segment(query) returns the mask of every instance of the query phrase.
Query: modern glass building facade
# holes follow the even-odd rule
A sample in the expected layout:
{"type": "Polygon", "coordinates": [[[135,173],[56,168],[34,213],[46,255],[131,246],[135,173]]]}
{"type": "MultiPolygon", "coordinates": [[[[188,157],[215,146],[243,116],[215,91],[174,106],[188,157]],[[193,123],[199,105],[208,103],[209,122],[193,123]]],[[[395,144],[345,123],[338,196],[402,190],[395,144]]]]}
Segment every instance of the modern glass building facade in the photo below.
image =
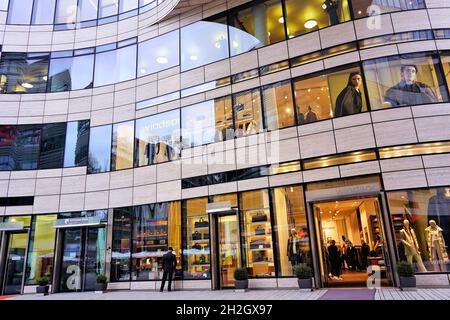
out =
{"type": "Polygon", "coordinates": [[[248,270],[251,288],[281,288],[298,286],[292,268],[303,262],[313,267],[315,287],[398,286],[397,263],[406,260],[416,267],[418,285],[446,286],[450,284],[450,53],[450,2],[429,0],[399,1],[321,0],[214,1],[193,5],[186,1],[0,0],[0,22],[3,26],[0,71],[0,295],[33,292],[40,278],[49,277],[53,292],[94,290],[97,273],[108,276],[108,289],[158,289],[162,275],[161,256],[172,246],[177,257],[176,289],[224,289],[233,287],[233,271],[241,266],[248,270]]]}

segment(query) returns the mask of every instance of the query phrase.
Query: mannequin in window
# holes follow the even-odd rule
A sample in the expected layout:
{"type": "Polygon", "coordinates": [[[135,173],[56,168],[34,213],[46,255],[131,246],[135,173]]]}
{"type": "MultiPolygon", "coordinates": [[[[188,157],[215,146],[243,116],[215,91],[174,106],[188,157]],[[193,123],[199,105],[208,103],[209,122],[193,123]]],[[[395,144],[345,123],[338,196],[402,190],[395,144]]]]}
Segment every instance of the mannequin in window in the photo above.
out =
{"type": "Polygon", "coordinates": [[[417,65],[402,65],[400,69],[401,81],[397,84],[386,91],[384,99],[386,104],[393,107],[397,106],[423,104],[438,102],[437,96],[433,88],[424,83],[417,81],[418,70],[417,65]]]}
{"type": "Polygon", "coordinates": [[[347,252],[349,241],[346,237],[347,236],[342,235],[341,240],[342,238],[342,243],[343,243],[340,249],[341,255],[342,270],[343,269],[349,268],[349,264],[347,252]]]}
{"type": "Polygon", "coordinates": [[[319,120],[319,118],[316,113],[312,110],[311,106],[308,106],[308,112],[306,114],[305,123],[307,123],[314,122],[319,120]]]}
{"type": "Polygon", "coordinates": [[[334,25],[339,24],[338,8],[339,6],[338,0],[325,0],[322,5],[322,9],[329,15],[330,23],[330,25],[334,25]]]}
{"type": "Polygon", "coordinates": [[[428,204],[428,218],[433,220],[444,230],[443,234],[444,242],[449,245],[450,241],[450,188],[441,188],[436,188],[437,194],[434,196],[430,197],[428,204]]]}
{"type": "Polygon", "coordinates": [[[348,82],[346,87],[341,91],[336,100],[334,115],[336,117],[348,115],[358,113],[360,113],[362,109],[362,97],[361,93],[360,88],[362,82],[362,78],[359,72],[352,72],[349,76],[348,82]]]}
{"type": "Polygon", "coordinates": [[[297,232],[295,228],[292,228],[289,236],[287,248],[287,254],[291,263],[292,267],[293,266],[297,264],[300,263],[300,241],[297,236],[297,232]]]}
{"type": "Polygon", "coordinates": [[[410,227],[409,221],[405,219],[404,222],[404,228],[400,230],[401,237],[405,248],[405,254],[408,262],[412,264],[414,260],[420,272],[427,272],[427,271],[424,265],[420,254],[419,247],[416,235],[414,229],[410,227]]]}
{"type": "Polygon", "coordinates": [[[255,120],[253,120],[255,119],[251,120],[247,127],[246,132],[247,137],[249,135],[256,134],[258,130],[257,128],[257,124],[255,120]]]}
{"type": "Polygon", "coordinates": [[[158,142],[156,145],[155,155],[153,159],[153,163],[159,163],[164,162],[169,160],[168,158],[167,149],[165,143],[161,142],[158,142]]]}
{"type": "Polygon", "coordinates": [[[442,271],[446,271],[445,263],[448,263],[448,256],[444,239],[442,233],[443,229],[438,226],[434,220],[430,220],[429,225],[425,230],[425,231],[430,258],[434,266],[436,272],[442,271]]]}

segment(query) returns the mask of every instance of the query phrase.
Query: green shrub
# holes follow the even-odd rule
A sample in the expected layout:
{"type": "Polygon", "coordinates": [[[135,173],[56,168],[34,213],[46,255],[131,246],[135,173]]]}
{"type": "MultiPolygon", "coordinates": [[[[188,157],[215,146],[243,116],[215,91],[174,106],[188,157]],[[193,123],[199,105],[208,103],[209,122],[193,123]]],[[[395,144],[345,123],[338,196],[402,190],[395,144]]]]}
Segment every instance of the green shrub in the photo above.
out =
{"type": "Polygon", "coordinates": [[[298,279],[308,279],[312,278],[312,273],[313,275],[312,268],[310,267],[304,263],[300,264],[293,267],[293,271],[295,275],[298,279]]]}
{"type": "Polygon", "coordinates": [[[400,277],[411,277],[415,275],[415,272],[413,264],[410,263],[405,261],[400,261],[397,265],[397,271],[400,277]]]}
{"type": "Polygon", "coordinates": [[[107,277],[103,274],[98,274],[96,278],[97,283],[106,283],[107,281],[107,277]]]}
{"type": "Polygon", "coordinates": [[[49,284],[49,278],[45,276],[41,277],[38,281],[39,286],[45,286],[49,284]]]}
{"type": "Polygon", "coordinates": [[[245,268],[236,268],[234,272],[234,279],[237,280],[247,280],[248,278],[247,269],[245,268]]]}

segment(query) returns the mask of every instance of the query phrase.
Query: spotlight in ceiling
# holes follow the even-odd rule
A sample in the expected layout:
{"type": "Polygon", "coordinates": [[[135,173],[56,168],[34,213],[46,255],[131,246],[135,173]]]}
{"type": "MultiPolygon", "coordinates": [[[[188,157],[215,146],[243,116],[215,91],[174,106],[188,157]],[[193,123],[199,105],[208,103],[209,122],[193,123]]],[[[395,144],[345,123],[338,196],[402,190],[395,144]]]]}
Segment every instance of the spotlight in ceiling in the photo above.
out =
{"type": "Polygon", "coordinates": [[[160,64],[167,64],[168,62],[168,58],[166,57],[161,56],[157,57],[156,61],[160,64]]]}
{"type": "Polygon", "coordinates": [[[21,86],[27,89],[29,89],[33,88],[33,85],[29,83],[25,82],[21,84],[21,86]]]}
{"type": "Polygon", "coordinates": [[[47,81],[48,77],[47,79],[47,76],[43,76],[42,79],[45,81],[47,81]]]}
{"type": "Polygon", "coordinates": [[[278,18],[278,22],[281,24],[285,23],[284,22],[284,17],[282,16],[278,18]]]}
{"type": "Polygon", "coordinates": [[[194,55],[191,55],[190,58],[190,60],[195,61],[199,60],[198,59],[198,56],[194,55]]]}
{"type": "Polygon", "coordinates": [[[308,29],[311,29],[317,26],[318,24],[316,20],[312,19],[309,20],[308,20],[304,23],[304,27],[308,29]]]}

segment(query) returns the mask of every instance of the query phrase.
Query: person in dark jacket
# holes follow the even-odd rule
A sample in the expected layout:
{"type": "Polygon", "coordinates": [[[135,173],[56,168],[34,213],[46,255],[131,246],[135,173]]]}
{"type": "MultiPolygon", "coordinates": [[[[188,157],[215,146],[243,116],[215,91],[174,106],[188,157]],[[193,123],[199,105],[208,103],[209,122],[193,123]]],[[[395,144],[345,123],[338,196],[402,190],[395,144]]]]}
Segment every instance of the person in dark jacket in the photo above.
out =
{"type": "Polygon", "coordinates": [[[360,89],[362,82],[362,78],[359,72],[350,73],[347,85],[341,92],[338,96],[336,100],[334,115],[336,117],[359,113],[362,111],[362,97],[360,89]]]}
{"type": "Polygon", "coordinates": [[[435,91],[431,87],[424,83],[417,81],[418,69],[416,65],[402,65],[400,70],[401,78],[400,82],[386,91],[384,99],[391,107],[407,105],[427,104],[439,101],[435,91]]]}
{"type": "Polygon", "coordinates": [[[363,240],[362,239],[361,254],[361,269],[365,271],[367,269],[368,265],[368,259],[370,252],[370,248],[368,244],[363,240]]]}
{"type": "Polygon", "coordinates": [[[174,272],[177,264],[176,256],[173,252],[173,248],[169,247],[167,253],[163,255],[162,267],[163,269],[163,277],[161,285],[160,292],[163,292],[166,280],[169,278],[168,285],[168,291],[171,291],[171,287],[173,275],[174,272]]]}
{"type": "Polygon", "coordinates": [[[331,244],[328,248],[328,253],[331,265],[332,271],[332,275],[334,279],[340,279],[341,270],[340,265],[341,267],[341,258],[339,250],[336,245],[336,244],[335,240],[331,240],[331,244]]]}

